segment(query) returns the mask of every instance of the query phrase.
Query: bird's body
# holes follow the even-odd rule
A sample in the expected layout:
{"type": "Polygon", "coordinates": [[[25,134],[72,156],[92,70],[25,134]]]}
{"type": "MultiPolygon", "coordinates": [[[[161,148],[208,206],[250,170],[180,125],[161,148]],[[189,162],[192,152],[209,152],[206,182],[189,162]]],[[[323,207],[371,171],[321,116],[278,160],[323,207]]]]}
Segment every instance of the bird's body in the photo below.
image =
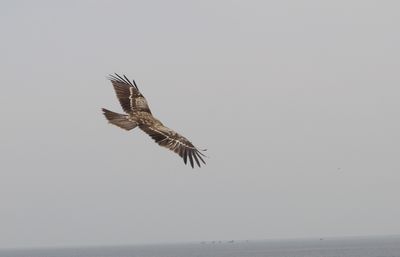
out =
{"type": "Polygon", "coordinates": [[[203,155],[189,140],[172,130],[163,125],[162,122],[155,118],[152,114],[146,100],[137,87],[134,80],[132,84],[126,77],[122,77],[115,73],[116,76],[110,76],[110,81],[112,82],[114,89],[122,107],[126,114],[121,114],[113,112],[103,108],[103,113],[110,123],[126,130],[131,130],[138,127],[154,139],[156,143],[173,151],[181,156],[186,164],[188,159],[189,159],[191,166],[194,167],[194,160],[200,168],[200,161],[205,163],[202,157],[203,155]]]}
{"type": "Polygon", "coordinates": [[[152,126],[163,125],[162,123],[151,114],[146,112],[140,112],[142,111],[134,113],[131,115],[132,119],[134,119],[140,124],[143,126],[152,126]]]}

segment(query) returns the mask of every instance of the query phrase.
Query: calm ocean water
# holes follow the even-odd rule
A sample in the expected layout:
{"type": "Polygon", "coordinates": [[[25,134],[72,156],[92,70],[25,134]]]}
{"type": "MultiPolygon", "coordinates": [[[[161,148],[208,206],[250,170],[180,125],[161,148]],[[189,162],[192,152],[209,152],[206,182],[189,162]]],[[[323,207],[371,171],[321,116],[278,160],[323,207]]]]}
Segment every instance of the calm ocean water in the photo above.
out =
{"type": "Polygon", "coordinates": [[[392,236],[390,237],[338,238],[295,240],[242,241],[234,242],[217,242],[177,244],[159,245],[104,247],[95,247],[39,249],[0,250],[0,257],[400,257],[400,236],[392,236]]]}

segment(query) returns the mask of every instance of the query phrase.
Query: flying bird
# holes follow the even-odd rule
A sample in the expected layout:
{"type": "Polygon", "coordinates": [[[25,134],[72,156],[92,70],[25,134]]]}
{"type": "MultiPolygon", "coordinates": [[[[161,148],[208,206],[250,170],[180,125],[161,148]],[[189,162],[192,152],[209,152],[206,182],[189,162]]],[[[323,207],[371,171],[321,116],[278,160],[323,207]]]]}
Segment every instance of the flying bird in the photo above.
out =
{"type": "Polygon", "coordinates": [[[194,161],[198,167],[201,167],[201,163],[206,164],[203,158],[205,155],[200,151],[206,151],[197,148],[187,139],[173,130],[165,126],[157,119],[153,116],[145,98],[140,92],[134,80],[130,81],[125,75],[121,76],[115,73],[115,76],[110,74],[109,78],[114,88],[117,97],[123,110],[127,114],[121,114],[102,108],[103,114],[110,123],[128,131],[138,127],[146,133],[157,143],[161,146],[169,149],[173,151],[183,158],[185,165],[188,159],[192,168],[194,167],[194,161]]]}

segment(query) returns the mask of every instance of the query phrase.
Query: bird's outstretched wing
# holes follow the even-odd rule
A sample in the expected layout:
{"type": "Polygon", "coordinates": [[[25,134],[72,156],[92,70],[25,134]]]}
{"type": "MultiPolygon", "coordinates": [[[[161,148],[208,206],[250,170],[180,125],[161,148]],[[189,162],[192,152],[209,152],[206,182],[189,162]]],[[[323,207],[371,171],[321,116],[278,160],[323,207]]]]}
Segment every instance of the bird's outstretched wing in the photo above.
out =
{"type": "Polygon", "coordinates": [[[139,90],[134,80],[130,81],[125,75],[121,76],[115,73],[115,75],[110,75],[109,78],[113,86],[120,103],[123,109],[127,113],[132,113],[135,111],[142,111],[146,112],[151,113],[146,100],[139,90]]]}
{"type": "Polygon", "coordinates": [[[206,156],[198,149],[187,139],[176,132],[162,125],[148,126],[143,125],[139,127],[157,142],[156,143],[173,151],[183,158],[186,165],[188,158],[193,169],[195,161],[200,168],[200,160],[204,165],[205,163],[202,157],[206,156]]]}

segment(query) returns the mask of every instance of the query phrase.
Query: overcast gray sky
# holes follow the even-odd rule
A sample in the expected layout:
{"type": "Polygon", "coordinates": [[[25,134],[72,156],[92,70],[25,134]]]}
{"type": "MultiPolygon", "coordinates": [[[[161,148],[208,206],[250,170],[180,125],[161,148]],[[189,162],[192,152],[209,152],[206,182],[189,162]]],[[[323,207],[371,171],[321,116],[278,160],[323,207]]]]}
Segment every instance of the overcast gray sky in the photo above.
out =
{"type": "Polygon", "coordinates": [[[399,174],[400,46],[398,1],[310,1],[174,1],[2,1],[0,5],[0,68],[2,72],[0,102],[0,247],[126,244],[212,240],[284,238],[362,235],[400,234],[399,174]],[[106,75],[114,72],[122,73],[134,79],[149,102],[153,114],[165,124],[183,134],[199,147],[208,149],[207,167],[191,170],[177,155],[158,146],[139,129],[129,132],[107,124],[100,111],[101,107],[122,112],[106,75]]]}

